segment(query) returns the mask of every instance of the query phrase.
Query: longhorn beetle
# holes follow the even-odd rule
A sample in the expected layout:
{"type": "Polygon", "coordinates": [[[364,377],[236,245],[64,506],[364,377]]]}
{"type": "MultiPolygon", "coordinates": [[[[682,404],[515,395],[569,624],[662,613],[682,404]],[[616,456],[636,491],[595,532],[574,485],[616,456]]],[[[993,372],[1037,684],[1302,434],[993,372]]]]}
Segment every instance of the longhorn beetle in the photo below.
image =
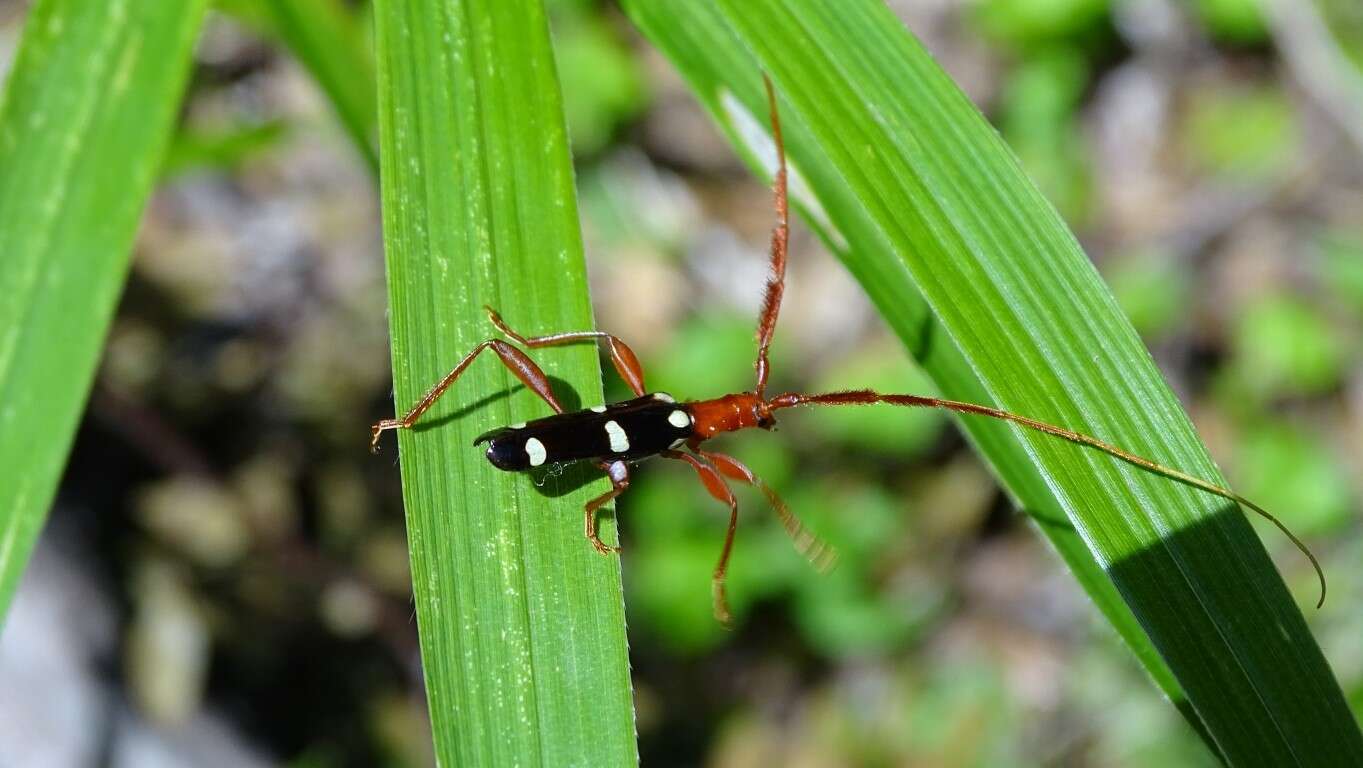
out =
{"type": "Polygon", "coordinates": [[[491,349],[511,372],[549,405],[556,415],[489,431],[475,440],[475,445],[487,443],[486,457],[495,467],[507,471],[526,471],[548,464],[591,461],[606,473],[613,488],[585,504],[584,533],[591,545],[603,555],[621,551],[602,542],[596,530],[595,513],[629,488],[631,466],[654,455],[689,463],[710,495],[729,507],[728,528],[711,583],[715,617],[726,625],[730,616],[724,583],[737,525],[738,506],[727,480],[752,485],[764,494],[799,551],[820,569],[831,564],[833,551],[809,533],[774,491],[735,458],[701,448],[704,442],[723,433],[750,428],[773,429],[776,411],[803,405],[854,405],[883,404],[944,410],[1005,421],[1092,448],[1143,469],[1237,503],[1271,521],[1311,561],[1320,583],[1319,607],[1325,601],[1326,581],[1316,557],[1281,521],[1255,503],[1230,490],[1078,432],[985,405],[909,394],[884,394],[867,389],[814,394],[791,392],[768,397],[769,352],[783,295],[789,237],[786,158],[774,89],[764,74],[777,166],[773,184],[777,222],[770,241],[770,273],[757,329],[756,383],[753,390],[701,401],[677,402],[669,394],[646,391],[642,367],[632,350],[618,337],[601,331],[574,331],[527,337],[511,329],[492,307],[485,307],[496,330],[526,349],[584,342],[604,342],[616,370],[637,397],[626,401],[566,414],[543,371],[519,348],[499,339],[489,339],[474,347],[401,418],[383,420],[372,426],[371,450],[376,451],[383,431],[412,427],[482,351],[491,349]]]}

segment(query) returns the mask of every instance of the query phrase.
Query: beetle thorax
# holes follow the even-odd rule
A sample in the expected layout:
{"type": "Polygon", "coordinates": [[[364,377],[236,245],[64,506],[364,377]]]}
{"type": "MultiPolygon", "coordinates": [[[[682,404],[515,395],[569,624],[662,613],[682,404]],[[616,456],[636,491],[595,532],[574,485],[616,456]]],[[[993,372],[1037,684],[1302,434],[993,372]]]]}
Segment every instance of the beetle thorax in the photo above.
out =
{"type": "Polygon", "coordinates": [[[709,439],[719,434],[749,428],[760,428],[769,429],[774,426],[775,420],[767,403],[754,393],[746,392],[726,395],[716,399],[690,403],[695,418],[694,431],[697,438],[701,440],[709,439]]]}

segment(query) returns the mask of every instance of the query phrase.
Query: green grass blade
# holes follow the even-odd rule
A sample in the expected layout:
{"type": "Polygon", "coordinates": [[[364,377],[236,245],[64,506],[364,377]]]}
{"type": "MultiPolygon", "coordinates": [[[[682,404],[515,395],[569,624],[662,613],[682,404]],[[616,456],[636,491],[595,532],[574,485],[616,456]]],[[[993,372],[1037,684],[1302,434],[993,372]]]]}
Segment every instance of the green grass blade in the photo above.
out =
{"type": "Polygon", "coordinates": [[[126,276],[133,239],[181,102],[204,9],[202,0],[105,2],[82,0],[39,0],[30,11],[0,109],[0,447],[0,613],[7,606],[54,495],[90,387],[108,325],[126,276]]]}
{"type": "MultiPolygon", "coordinates": [[[[550,413],[491,356],[476,361],[416,429],[399,434],[404,496],[423,661],[438,758],[445,765],[622,765],[637,762],[618,558],[597,555],[582,537],[582,505],[607,487],[589,471],[542,478],[498,472],[471,443],[485,429],[550,413]]],[[[396,402],[406,408],[492,330],[480,306],[497,306],[511,325],[526,332],[590,328],[592,320],[563,114],[544,12],[538,0],[380,0],[376,4],[382,193],[396,402]]],[[[597,350],[579,345],[535,354],[565,401],[602,402],[597,350]]],[[[602,537],[615,537],[613,521],[606,517],[602,537]]]]}
{"type": "MultiPolygon", "coordinates": [[[[834,242],[848,242],[844,258],[939,382],[952,395],[978,387],[986,402],[1092,434],[1219,483],[1219,474],[1145,350],[1063,223],[1031,185],[995,132],[883,5],[872,0],[828,4],[805,0],[723,0],[718,4],[735,34],[777,82],[793,132],[792,157],[817,193],[834,242]],[[912,323],[915,294],[922,297],[942,329],[912,323]]],[[[975,440],[1023,504],[1038,517],[1036,502],[1060,511],[1072,522],[1164,659],[1222,756],[1234,764],[1354,763],[1363,752],[1363,742],[1335,682],[1296,607],[1241,512],[1219,500],[1052,438],[1008,429],[975,440]],[[1024,457],[1041,485],[1016,465],[1024,457]]],[[[756,106],[757,73],[736,70],[713,39],[673,57],[697,84],[744,78],[740,100],[756,106]],[[688,70],[709,67],[708,80],[688,70]]],[[[627,5],[648,34],[668,41],[705,26],[705,14],[693,5],[631,0],[627,5]]],[[[1083,582],[1094,581],[1084,558],[1060,545],[1083,582]]],[[[702,92],[714,108],[725,96],[702,92]]],[[[1146,663],[1160,681],[1159,664],[1146,663]]]]}

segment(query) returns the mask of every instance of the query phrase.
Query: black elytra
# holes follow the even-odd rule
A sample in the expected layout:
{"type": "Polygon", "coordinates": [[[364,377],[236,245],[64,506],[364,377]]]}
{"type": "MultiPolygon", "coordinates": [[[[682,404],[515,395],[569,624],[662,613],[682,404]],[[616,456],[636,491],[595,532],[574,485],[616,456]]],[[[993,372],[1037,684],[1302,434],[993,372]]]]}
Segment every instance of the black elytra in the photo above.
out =
{"type": "Polygon", "coordinates": [[[679,446],[693,435],[694,418],[689,407],[664,393],[654,393],[626,401],[570,413],[558,414],[521,424],[496,429],[479,436],[474,444],[489,443],[485,456],[495,467],[507,471],[525,471],[544,465],[586,460],[631,462],[641,460],[679,446]]]}

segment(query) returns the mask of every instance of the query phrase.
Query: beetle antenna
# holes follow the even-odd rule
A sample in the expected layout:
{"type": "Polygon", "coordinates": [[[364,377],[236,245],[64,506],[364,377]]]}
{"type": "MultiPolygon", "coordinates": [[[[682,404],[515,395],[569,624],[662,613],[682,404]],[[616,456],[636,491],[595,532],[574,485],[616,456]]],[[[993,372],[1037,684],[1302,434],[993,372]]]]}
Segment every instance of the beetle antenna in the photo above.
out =
{"type": "Polygon", "coordinates": [[[880,403],[903,406],[929,408],[987,417],[1012,423],[1094,449],[1153,473],[1226,499],[1251,510],[1270,522],[1289,539],[1310,562],[1316,573],[1319,583],[1318,609],[1324,604],[1327,590],[1326,580],[1322,567],[1313,552],[1278,518],[1257,504],[1233,491],[1138,455],[1088,435],[999,409],[972,403],[906,394],[882,394],[869,390],[853,390],[819,394],[786,393],[771,399],[768,404],[772,410],[803,405],[866,405],[880,403]]]}
{"type": "Polygon", "coordinates": [[[788,192],[787,169],[784,144],[774,88],[769,77],[764,72],[763,77],[766,92],[777,163],[773,184],[777,223],[772,232],[770,246],[770,274],[766,283],[764,300],[758,324],[757,335],[758,347],[755,368],[757,377],[755,391],[759,398],[764,397],[769,373],[769,349],[773,337],[783,295],[787,259],[789,235],[788,192]]]}

